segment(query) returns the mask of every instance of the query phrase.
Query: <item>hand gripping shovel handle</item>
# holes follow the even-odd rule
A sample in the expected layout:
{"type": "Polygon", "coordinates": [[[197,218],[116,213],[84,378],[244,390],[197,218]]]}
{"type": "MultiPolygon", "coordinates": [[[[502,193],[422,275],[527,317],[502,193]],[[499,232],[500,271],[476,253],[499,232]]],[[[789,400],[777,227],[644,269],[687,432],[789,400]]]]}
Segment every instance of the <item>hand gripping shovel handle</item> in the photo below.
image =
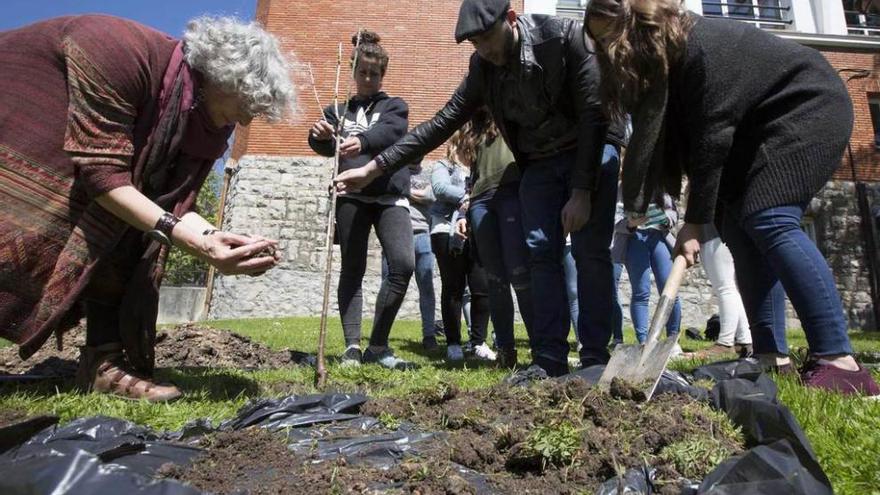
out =
{"type": "Polygon", "coordinates": [[[661,296],[654,314],[645,344],[650,344],[659,340],[660,333],[665,326],[669,318],[674,306],[677,294],[687,268],[687,262],[683,255],[677,255],[674,261],[673,267],[662,292],[661,296]]]}

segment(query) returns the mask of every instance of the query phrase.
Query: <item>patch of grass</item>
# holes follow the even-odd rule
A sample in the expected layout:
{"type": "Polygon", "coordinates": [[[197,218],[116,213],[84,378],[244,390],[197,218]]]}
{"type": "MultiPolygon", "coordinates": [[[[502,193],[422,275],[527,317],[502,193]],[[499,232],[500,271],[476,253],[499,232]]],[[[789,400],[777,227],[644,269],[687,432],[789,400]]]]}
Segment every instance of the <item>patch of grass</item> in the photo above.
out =
{"type": "Polygon", "coordinates": [[[377,419],[381,425],[387,429],[392,430],[397,430],[401,425],[401,421],[393,415],[386,412],[382,412],[377,419]]]}
{"type": "MultiPolygon", "coordinates": [[[[780,376],[777,380],[780,400],[790,408],[806,432],[823,468],[831,480],[837,493],[848,494],[880,494],[880,436],[880,401],[845,397],[838,394],[803,388],[794,377],[780,376]]],[[[880,378],[876,372],[874,378],[880,378]]]]}
{"type": "MultiPolygon", "coordinates": [[[[174,382],[185,391],[185,397],[171,404],[157,405],[112,398],[101,394],[81,395],[73,392],[69,383],[20,386],[7,385],[0,388],[0,409],[19,409],[33,414],[46,413],[57,414],[65,422],[77,417],[103,415],[123,418],[158,429],[177,429],[194,418],[210,418],[215,422],[231,418],[249,399],[317,392],[313,385],[314,373],[310,367],[255,371],[229,370],[159,370],[160,379],[174,382]]],[[[792,378],[782,376],[779,380],[780,400],[790,408],[803,426],[822,465],[831,479],[837,493],[850,494],[874,493],[880,484],[880,403],[848,398],[803,388],[792,378]]],[[[398,396],[428,390],[440,391],[451,386],[464,390],[475,390],[496,384],[510,372],[474,361],[451,365],[444,362],[444,349],[429,353],[421,348],[420,323],[413,321],[396,321],[390,342],[399,356],[419,364],[421,369],[404,372],[387,370],[376,365],[367,365],[356,368],[341,368],[336,360],[344,349],[340,321],[332,318],[328,325],[327,352],[330,390],[361,392],[373,397],[398,396]]],[[[318,318],[269,318],[205,322],[208,326],[236,331],[276,349],[289,348],[312,353],[316,351],[319,322],[318,318]]],[[[549,458],[564,462],[566,449],[565,434],[548,430],[543,433],[549,458]]],[[[851,332],[850,336],[855,351],[880,351],[880,333],[851,332]]],[[[528,364],[528,349],[524,328],[517,328],[517,345],[522,365],[528,364]]],[[[681,344],[687,351],[708,347],[712,343],[682,338],[681,344]]],[[[791,331],[788,344],[795,347],[807,346],[802,331],[791,331]]],[[[699,361],[678,361],[672,368],[686,370],[703,363],[699,361]]],[[[632,328],[625,331],[628,343],[634,341],[632,328]]],[[[684,443],[669,452],[686,451],[684,443]]],[[[719,430],[727,434],[723,421],[718,421],[719,430]]],[[[367,335],[371,324],[365,320],[363,327],[367,335]]],[[[9,344],[0,339],[0,348],[9,344]]]]}
{"type": "MultiPolygon", "coordinates": [[[[216,421],[230,418],[245,404],[252,391],[248,385],[242,390],[242,381],[249,381],[245,373],[237,374],[232,371],[177,374],[174,379],[187,392],[187,396],[171,404],[152,404],[145,401],[130,401],[116,398],[103,394],[80,394],[72,390],[72,383],[61,384],[57,388],[48,386],[24,387],[4,393],[0,399],[0,409],[12,409],[25,411],[31,414],[51,414],[59,416],[62,424],[76,418],[100,415],[122,418],[160,430],[176,430],[193,419],[206,418],[216,421]],[[202,382],[197,386],[186,386],[195,382],[202,382]],[[217,393],[225,389],[229,391],[217,393]]],[[[168,378],[170,374],[160,373],[160,377],[168,378]]]]}
{"type": "Polygon", "coordinates": [[[669,445],[661,451],[660,456],[663,460],[672,463],[681,474],[689,479],[693,479],[710,470],[732,455],[732,453],[720,440],[703,437],[692,437],[669,445]]]}
{"type": "Polygon", "coordinates": [[[529,450],[540,456],[543,468],[549,465],[560,466],[570,465],[580,447],[582,429],[569,422],[564,420],[558,423],[538,426],[527,436],[526,445],[529,450]]]}

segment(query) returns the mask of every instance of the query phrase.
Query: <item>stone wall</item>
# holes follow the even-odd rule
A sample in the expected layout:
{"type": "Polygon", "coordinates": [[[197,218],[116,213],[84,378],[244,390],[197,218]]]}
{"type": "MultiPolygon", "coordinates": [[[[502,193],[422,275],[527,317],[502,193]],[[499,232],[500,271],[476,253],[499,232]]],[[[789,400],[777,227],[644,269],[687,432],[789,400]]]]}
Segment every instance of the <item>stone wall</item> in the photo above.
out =
{"type": "MultiPolygon", "coordinates": [[[[870,274],[865,245],[861,232],[861,225],[854,182],[848,181],[835,181],[828,184],[824,190],[812,201],[808,210],[808,217],[813,221],[817,244],[832,268],[844,305],[844,310],[850,322],[850,327],[868,330],[877,330],[877,323],[874,319],[870,288],[870,274]]],[[[867,184],[869,202],[873,205],[880,205],[880,182],[867,184]]]]}
{"type": "MultiPolygon", "coordinates": [[[[328,201],[325,193],[330,175],[330,161],[323,158],[247,156],[238,162],[238,169],[230,183],[224,218],[224,228],[232,231],[255,233],[280,240],[285,259],[279,267],[260,277],[217,277],[209,315],[211,319],[286,316],[314,316],[320,314],[323,297],[324,237],[328,201]]],[[[844,298],[845,308],[853,328],[873,328],[873,321],[866,263],[860,237],[852,182],[837,182],[825,189],[811,206],[818,244],[830,261],[844,298]]],[[[701,267],[689,273],[680,293],[683,304],[684,325],[702,327],[708,317],[717,311],[717,303],[701,267]]],[[[372,237],[367,273],[364,280],[365,318],[370,318],[380,279],[380,253],[378,242],[372,237]]],[[[403,319],[418,319],[417,289],[413,283],[399,315],[403,319]]],[[[335,291],[338,275],[338,247],[334,247],[334,269],[331,284],[331,314],[337,316],[335,291]]],[[[620,299],[624,306],[625,324],[629,324],[629,284],[625,272],[620,287],[620,299]]],[[[800,324],[789,307],[789,328],[800,324]]],[[[880,200],[880,184],[873,184],[875,200],[880,200]]],[[[439,297],[440,280],[435,278],[435,286],[439,297]]]]}
{"type": "Polygon", "coordinates": [[[206,291],[206,287],[189,287],[164,286],[160,288],[157,324],[171,324],[197,321],[203,319],[206,291]]]}

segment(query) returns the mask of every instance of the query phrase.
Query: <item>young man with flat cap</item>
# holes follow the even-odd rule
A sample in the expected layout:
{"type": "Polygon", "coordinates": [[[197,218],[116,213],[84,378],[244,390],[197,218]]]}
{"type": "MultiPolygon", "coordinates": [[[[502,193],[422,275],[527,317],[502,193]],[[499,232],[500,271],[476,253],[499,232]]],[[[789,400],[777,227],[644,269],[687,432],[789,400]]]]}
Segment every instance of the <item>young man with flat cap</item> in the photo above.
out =
{"type": "Polygon", "coordinates": [[[622,128],[614,125],[611,133],[600,109],[599,72],[591,42],[584,36],[581,23],[570,19],[543,15],[518,15],[510,8],[509,0],[463,0],[454,37],[458,43],[468,40],[477,51],[470,59],[469,72],[446,105],[431,120],[424,122],[361,168],[347,171],[335,178],[340,193],[357,191],[382,174],[390,173],[441,145],[483,105],[488,107],[522,171],[520,198],[534,290],[543,296],[536,301],[532,360],[552,377],[568,373],[568,308],[562,265],[565,237],[570,232],[577,266],[580,313],[578,329],[582,344],[581,359],[583,365],[607,363],[615,292],[609,248],[612,234],[619,164],[619,146],[624,145],[622,128]]]}

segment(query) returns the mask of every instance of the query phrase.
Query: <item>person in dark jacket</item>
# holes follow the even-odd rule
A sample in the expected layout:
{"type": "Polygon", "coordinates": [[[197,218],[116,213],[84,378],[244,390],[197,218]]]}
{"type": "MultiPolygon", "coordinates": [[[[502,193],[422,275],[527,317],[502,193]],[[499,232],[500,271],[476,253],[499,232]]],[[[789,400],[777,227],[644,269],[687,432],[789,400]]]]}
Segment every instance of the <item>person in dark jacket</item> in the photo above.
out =
{"type": "Polygon", "coordinates": [[[704,18],[686,11],[679,0],[593,0],[586,9],[586,33],[596,41],[604,77],[601,88],[604,106],[609,115],[632,114],[634,131],[623,171],[624,206],[631,217],[643,217],[649,204],[666,191],[678,196],[683,172],[687,174],[690,187],[684,225],[679,232],[675,251],[693,265],[697,260],[703,228],[715,219],[716,209],[723,208],[722,236],[731,251],[753,338],[754,351],[766,366],[782,371],[792,369],[785,334],[784,294],[788,295],[804,327],[811,355],[801,372],[804,384],[846,393],[880,394],[876,381],[853,358],[841,301],[827,262],[799,225],[806,206],[839,166],[853,126],[852,104],[842,80],[819,52],[734,20],[704,18]]]}
{"type": "Polygon", "coordinates": [[[438,147],[469,120],[476,110],[486,104],[522,171],[519,195],[529,254],[529,266],[534,289],[542,294],[542,304],[535,306],[532,362],[551,375],[567,374],[568,335],[566,291],[561,262],[566,233],[572,233],[573,249],[578,268],[581,313],[578,328],[583,345],[580,354],[582,365],[605,363],[609,357],[607,347],[611,333],[613,275],[609,249],[612,233],[622,128],[616,125],[612,134],[601,111],[598,91],[599,73],[591,44],[582,33],[581,23],[570,19],[541,15],[516,15],[507,0],[465,0],[461,6],[455,36],[457,42],[469,41],[477,51],[471,58],[468,74],[444,108],[363,167],[342,173],[335,179],[338,189],[345,195],[362,189],[375,180],[397,171],[413,159],[438,147]]]}
{"type": "MultiPolygon", "coordinates": [[[[376,181],[358,193],[337,198],[336,225],[341,252],[341,269],[337,297],[347,347],[342,357],[342,365],[358,365],[362,362],[373,362],[392,369],[407,369],[411,364],[396,357],[388,344],[390,330],[405,296],[415,265],[412,227],[407,197],[410,186],[409,167],[402,167],[396,172],[376,181]],[[361,349],[362,281],[366,268],[369,233],[371,228],[375,229],[388,265],[388,274],[383,279],[376,301],[376,306],[369,348],[363,353],[361,349]]],[[[408,126],[408,106],[403,99],[389,96],[381,90],[388,63],[388,54],[380,44],[380,37],[371,31],[361,31],[359,43],[357,34],[351,39],[357,48],[352,57],[357,94],[338,108],[332,105],[324,110],[324,118],[314,124],[309,136],[309,143],[313,150],[324,156],[334,156],[338,144],[340,154],[339,170],[356,170],[371,161],[375,155],[404,135],[408,126]],[[334,135],[341,118],[344,125],[339,136],[334,135]]]]}

